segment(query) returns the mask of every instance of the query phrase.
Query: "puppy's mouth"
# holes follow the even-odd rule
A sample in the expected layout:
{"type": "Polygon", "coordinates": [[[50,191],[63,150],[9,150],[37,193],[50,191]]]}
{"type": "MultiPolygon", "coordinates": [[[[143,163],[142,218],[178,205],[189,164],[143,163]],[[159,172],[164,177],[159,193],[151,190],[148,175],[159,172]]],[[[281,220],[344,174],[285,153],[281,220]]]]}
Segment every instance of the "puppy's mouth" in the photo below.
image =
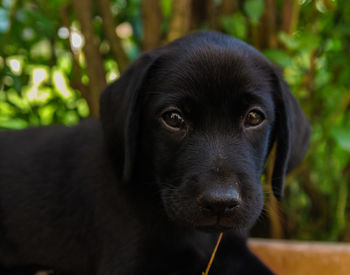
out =
{"type": "Polygon", "coordinates": [[[234,228],[234,224],[231,222],[227,221],[227,219],[219,216],[217,218],[216,216],[216,221],[214,221],[211,223],[202,224],[195,226],[196,229],[201,231],[210,232],[222,232],[231,230],[234,228]]]}
{"type": "Polygon", "coordinates": [[[233,227],[224,226],[216,224],[215,224],[211,226],[202,226],[196,227],[196,229],[201,231],[213,233],[214,232],[223,232],[228,231],[233,229],[233,227]]]}

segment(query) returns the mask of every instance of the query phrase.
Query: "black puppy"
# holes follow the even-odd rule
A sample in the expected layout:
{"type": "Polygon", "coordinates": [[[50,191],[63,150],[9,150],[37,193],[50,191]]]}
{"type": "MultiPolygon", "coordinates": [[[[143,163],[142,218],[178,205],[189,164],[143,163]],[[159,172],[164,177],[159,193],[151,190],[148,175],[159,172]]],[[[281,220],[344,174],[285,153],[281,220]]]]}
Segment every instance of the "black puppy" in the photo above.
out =
{"type": "Polygon", "coordinates": [[[268,274],[272,273],[245,247],[245,234],[257,219],[263,207],[263,198],[260,180],[265,161],[274,142],[277,142],[272,188],[278,200],[282,197],[285,174],[300,162],[307,149],[309,137],[309,125],[283,79],[274,66],[255,49],[241,41],[218,33],[198,33],[179,39],[164,47],[142,54],[117,81],[107,87],[101,97],[101,121],[87,120],[73,127],[55,126],[0,133],[0,274],[30,274],[31,268],[50,268],[61,274],[200,274],[205,268],[219,232],[226,231],[210,274],[268,274]]]}

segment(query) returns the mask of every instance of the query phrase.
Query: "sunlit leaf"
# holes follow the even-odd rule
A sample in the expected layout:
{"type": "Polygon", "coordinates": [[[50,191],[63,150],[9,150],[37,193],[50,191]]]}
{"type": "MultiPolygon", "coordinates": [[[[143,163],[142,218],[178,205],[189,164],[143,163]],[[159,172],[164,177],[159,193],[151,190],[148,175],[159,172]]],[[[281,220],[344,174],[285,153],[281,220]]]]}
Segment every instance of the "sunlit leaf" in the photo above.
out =
{"type": "Polygon", "coordinates": [[[0,117],[0,129],[24,129],[22,128],[28,127],[28,123],[26,120],[18,118],[14,118],[6,119],[0,117]]]}
{"type": "Polygon", "coordinates": [[[337,142],[340,147],[345,150],[349,152],[350,152],[350,129],[334,129],[332,132],[332,134],[334,138],[337,142]]]}
{"type": "Polygon", "coordinates": [[[288,34],[284,32],[280,32],[278,35],[278,38],[283,44],[285,46],[289,49],[296,49],[300,46],[300,42],[296,38],[291,35],[288,34]]]}

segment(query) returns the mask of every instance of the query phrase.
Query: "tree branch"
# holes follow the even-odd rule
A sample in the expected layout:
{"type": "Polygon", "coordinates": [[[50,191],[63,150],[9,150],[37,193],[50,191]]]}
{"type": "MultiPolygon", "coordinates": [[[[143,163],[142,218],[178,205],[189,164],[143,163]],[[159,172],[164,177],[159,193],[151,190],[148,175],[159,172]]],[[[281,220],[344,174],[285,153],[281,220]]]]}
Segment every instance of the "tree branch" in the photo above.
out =
{"type": "Polygon", "coordinates": [[[264,16],[265,24],[268,30],[267,37],[267,44],[268,48],[277,48],[277,42],[276,23],[276,12],[275,1],[273,0],[265,0],[265,12],[264,16]]]}
{"type": "Polygon", "coordinates": [[[159,2],[158,0],[142,0],[142,10],[143,32],[143,40],[142,45],[144,50],[149,50],[159,46],[161,43],[161,33],[162,13],[159,2]]]}
{"type": "Polygon", "coordinates": [[[292,34],[296,29],[298,21],[300,6],[298,2],[299,1],[291,0],[284,0],[282,12],[282,23],[281,27],[282,31],[283,31],[289,34],[292,34]]]}
{"type": "Polygon", "coordinates": [[[80,23],[82,32],[84,36],[85,40],[85,44],[83,49],[86,57],[88,77],[90,82],[89,83],[90,91],[89,95],[90,101],[90,116],[99,116],[99,100],[100,94],[106,85],[105,72],[103,61],[99,51],[99,42],[97,36],[94,34],[92,22],[93,21],[92,14],[92,0],[73,0],[73,5],[76,16],[80,23]]]}
{"type": "Polygon", "coordinates": [[[168,39],[167,37],[168,42],[172,41],[188,33],[190,29],[190,22],[192,1],[190,0],[177,0],[172,2],[172,15],[170,24],[170,28],[168,34],[168,39]]]}
{"type": "Polygon", "coordinates": [[[218,12],[219,12],[214,0],[207,0],[206,7],[206,16],[208,28],[211,30],[218,30],[219,28],[219,24],[218,20],[219,20],[218,12]]]}
{"type": "Polygon", "coordinates": [[[281,214],[279,209],[277,200],[276,199],[272,194],[273,194],[272,187],[272,183],[273,169],[275,160],[276,148],[276,143],[275,143],[269,155],[267,160],[267,164],[265,170],[266,179],[268,184],[269,192],[271,194],[268,198],[265,208],[266,208],[269,215],[270,227],[270,233],[271,237],[280,239],[283,238],[283,231],[281,223],[280,214],[281,214]]]}
{"type": "Polygon", "coordinates": [[[199,30],[202,24],[205,20],[206,19],[207,5],[208,0],[192,0],[191,12],[191,16],[190,29],[193,30],[199,30]]]}
{"type": "Polygon", "coordinates": [[[130,62],[129,59],[122,46],[121,39],[116,35],[115,30],[115,26],[113,16],[111,12],[110,4],[109,0],[95,0],[99,6],[99,10],[103,20],[103,26],[105,35],[110,44],[111,50],[113,56],[117,62],[120,73],[122,73],[128,66],[130,62]]]}
{"type": "Polygon", "coordinates": [[[277,48],[277,43],[276,22],[276,12],[275,1],[273,0],[265,0],[265,6],[263,15],[262,15],[260,23],[258,29],[259,48],[261,49],[270,48],[277,48]]]}
{"type": "MultiPolygon", "coordinates": [[[[72,66],[73,74],[70,78],[70,86],[74,89],[80,91],[81,95],[86,101],[89,106],[91,105],[90,99],[89,96],[90,92],[89,91],[89,87],[83,84],[81,80],[82,74],[81,69],[79,63],[79,58],[77,54],[73,52],[73,51],[70,45],[68,45],[72,58],[72,62],[73,62],[72,66]]],[[[59,11],[62,22],[62,25],[68,29],[69,31],[70,27],[70,23],[67,8],[68,10],[68,5],[66,4],[62,5],[59,11]]]]}
{"type": "Polygon", "coordinates": [[[222,0],[222,2],[220,8],[220,16],[229,16],[231,15],[236,11],[237,7],[237,0],[222,0]]]}

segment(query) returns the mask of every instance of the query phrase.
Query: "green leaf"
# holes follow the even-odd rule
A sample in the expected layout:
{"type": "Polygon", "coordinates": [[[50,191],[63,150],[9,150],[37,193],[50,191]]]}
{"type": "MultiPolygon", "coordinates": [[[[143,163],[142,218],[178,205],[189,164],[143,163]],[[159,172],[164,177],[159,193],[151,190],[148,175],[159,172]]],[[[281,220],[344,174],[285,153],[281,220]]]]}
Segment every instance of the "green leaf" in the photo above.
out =
{"type": "Polygon", "coordinates": [[[301,49],[302,48],[311,51],[315,50],[315,49],[319,48],[321,40],[321,38],[319,35],[309,32],[304,32],[306,33],[302,33],[298,39],[298,40],[301,49]]]}
{"type": "Polygon", "coordinates": [[[244,3],[244,10],[250,19],[250,20],[254,25],[258,24],[260,18],[264,10],[264,1],[262,0],[246,0],[244,3]]]}
{"type": "Polygon", "coordinates": [[[268,50],[264,51],[265,56],[274,62],[282,67],[288,67],[292,65],[292,59],[286,52],[279,50],[268,50]]]}
{"type": "Polygon", "coordinates": [[[295,37],[284,32],[280,32],[278,35],[278,38],[283,44],[285,46],[289,49],[296,49],[298,48],[300,43],[299,42],[295,37]]]}
{"type": "Polygon", "coordinates": [[[2,118],[0,116],[0,129],[22,129],[26,127],[28,127],[28,122],[22,119],[18,118],[8,118],[10,119],[2,118]]]}
{"type": "Polygon", "coordinates": [[[332,131],[332,135],[340,147],[345,150],[349,152],[350,152],[350,129],[335,129],[332,131]]]}
{"type": "Polygon", "coordinates": [[[247,35],[247,29],[246,18],[240,13],[236,13],[232,16],[226,16],[221,18],[220,22],[222,26],[227,33],[240,39],[245,39],[247,35]]]}

